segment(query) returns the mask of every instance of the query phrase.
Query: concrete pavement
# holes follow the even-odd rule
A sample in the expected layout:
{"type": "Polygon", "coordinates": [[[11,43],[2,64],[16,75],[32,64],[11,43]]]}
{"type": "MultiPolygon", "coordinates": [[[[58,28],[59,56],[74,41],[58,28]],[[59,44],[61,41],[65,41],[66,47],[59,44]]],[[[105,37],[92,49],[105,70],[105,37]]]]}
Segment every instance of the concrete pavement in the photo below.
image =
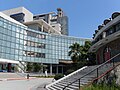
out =
{"type": "Polygon", "coordinates": [[[0,81],[0,90],[45,90],[44,86],[47,84],[51,83],[53,79],[54,78],[36,78],[27,80],[26,79],[24,80],[16,80],[4,81],[0,81]]]}

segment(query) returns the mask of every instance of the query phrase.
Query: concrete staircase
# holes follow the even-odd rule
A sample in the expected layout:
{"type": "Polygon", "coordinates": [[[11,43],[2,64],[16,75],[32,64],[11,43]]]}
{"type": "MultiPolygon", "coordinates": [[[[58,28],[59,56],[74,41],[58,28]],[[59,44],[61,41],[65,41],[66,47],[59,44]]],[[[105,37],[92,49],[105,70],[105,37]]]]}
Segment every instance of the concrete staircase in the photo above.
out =
{"type": "Polygon", "coordinates": [[[86,66],[72,73],[67,76],[63,77],[63,78],[52,83],[46,86],[46,89],[49,90],[79,90],[79,85],[82,86],[86,85],[92,81],[94,79],[106,72],[108,72],[106,71],[113,67],[113,64],[112,63],[108,63],[102,66],[102,65],[89,66],[86,66]],[[79,84],[79,80],[80,78],[80,82],[79,84]],[[97,68],[99,69],[96,69],[97,68]]]}

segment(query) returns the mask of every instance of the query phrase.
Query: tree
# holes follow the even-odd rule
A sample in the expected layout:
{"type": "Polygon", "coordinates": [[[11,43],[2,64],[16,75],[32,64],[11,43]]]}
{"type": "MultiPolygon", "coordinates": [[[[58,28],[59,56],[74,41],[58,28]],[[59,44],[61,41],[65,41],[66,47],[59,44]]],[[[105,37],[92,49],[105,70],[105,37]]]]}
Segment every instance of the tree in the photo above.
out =
{"type": "Polygon", "coordinates": [[[39,72],[41,70],[41,66],[40,63],[33,63],[33,71],[35,72],[39,72]]]}
{"type": "Polygon", "coordinates": [[[43,66],[41,65],[39,64],[41,63],[36,63],[28,62],[27,65],[27,71],[30,72],[39,72],[43,66]]]}
{"type": "Polygon", "coordinates": [[[87,65],[92,65],[96,64],[96,60],[95,62],[96,58],[96,57],[95,53],[93,53],[89,52],[89,49],[92,45],[91,41],[86,41],[84,47],[83,45],[83,50],[82,48],[80,59],[82,60],[86,60],[87,61],[87,65]]]}
{"type": "Polygon", "coordinates": [[[79,45],[81,44],[75,43],[69,47],[70,51],[69,52],[69,57],[70,55],[72,60],[75,64],[76,63],[80,60],[80,58],[82,47],[79,45]]]}
{"type": "Polygon", "coordinates": [[[32,67],[33,69],[32,63],[28,62],[27,63],[27,69],[25,69],[29,72],[32,71],[32,67]]]}
{"type": "Polygon", "coordinates": [[[92,44],[91,41],[85,41],[85,44],[82,46],[81,47],[79,43],[75,43],[68,48],[70,48],[69,55],[70,56],[71,56],[72,61],[75,63],[77,63],[78,67],[81,67],[85,65],[92,65],[96,64],[95,59],[96,61],[95,57],[95,53],[93,53],[89,52],[89,48],[90,48],[92,44]]]}
{"type": "Polygon", "coordinates": [[[90,41],[85,41],[85,45],[83,46],[81,47],[83,47],[81,53],[80,59],[82,60],[86,60],[89,59],[88,55],[89,57],[89,52],[88,51],[91,46],[92,45],[90,41]]]}

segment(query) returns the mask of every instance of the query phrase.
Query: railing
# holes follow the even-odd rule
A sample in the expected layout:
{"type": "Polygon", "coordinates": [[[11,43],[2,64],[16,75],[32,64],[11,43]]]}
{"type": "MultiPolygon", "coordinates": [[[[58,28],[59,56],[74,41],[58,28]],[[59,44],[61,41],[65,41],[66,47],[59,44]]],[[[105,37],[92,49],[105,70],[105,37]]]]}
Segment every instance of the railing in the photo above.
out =
{"type": "Polygon", "coordinates": [[[67,83],[67,87],[66,85],[63,89],[64,90],[71,85],[76,82],[80,82],[78,83],[79,85],[79,90],[81,86],[81,79],[86,78],[91,75],[91,76],[95,76],[92,78],[93,80],[97,78],[109,70],[115,66],[114,60],[119,56],[120,56],[120,53],[116,54],[118,55],[113,56],[113,57],[102,64],[98,66],[94,69],[84,75],[78,79],[68,84],[67,83]]]}
{"type": "Polygon", "coordinates": [[[107,90],[105,89],[110,90],[117,90],[115,89],[119,90],[120,90],[120,87],[120,86],[116,84],[116,80],[114,83],[114,79],[116,79],[116,77],[115,72],[116,74],[115,69],[119,66],[120,66],[120,63],[116,64],[113,68],[110,69],[106,72],[97,78],[96,77],[93,81],[92,79],[92,82],[82,88],[81,90],[85,90],[84,89],[86,90],[87,87],[87,90],[93,90],[94,87],[94,89],[95,90],[95,88],[101,88],[103,90],[107,90]],[[103,80],[103,77],[107,78],[107,81],[109,81],[109,83],[103,80]],[[110,74],[111,72],[115,74],[111,77],[112,74],[110,74]],[[108,78],[113,78],[110,80],[112,80],[111,82],[108,78]],[[96,81],[100,82],[97,84],[96,83],[95,85],[96,81]],[[101,78],[102,82],[97,81],[100,80],[101,78]],[[113,71],[114,69],[114,72],[111,71],[113,71]],[[119,89],[118,89],[118,88],[119,88],[119,89]]]}
{"type": "Polygon", "coordinates": [[[88,67],[86,66],[84,67],[83,67],[76,71],[66,76],[65,76],[62,78],[46,86],[46,88],[47,88],[57,83],[70,77],[73,75],[74,75],[86,68],[88,67]]]}
{"type": "Polygon", "coordinates": [[[96,78],[91,82],[93,83],[103,77],[109,73],[113,70],[120,65],[120,63],[116,64],[113,68],[111,68],[106,72],[97,78],[96,78]]]}

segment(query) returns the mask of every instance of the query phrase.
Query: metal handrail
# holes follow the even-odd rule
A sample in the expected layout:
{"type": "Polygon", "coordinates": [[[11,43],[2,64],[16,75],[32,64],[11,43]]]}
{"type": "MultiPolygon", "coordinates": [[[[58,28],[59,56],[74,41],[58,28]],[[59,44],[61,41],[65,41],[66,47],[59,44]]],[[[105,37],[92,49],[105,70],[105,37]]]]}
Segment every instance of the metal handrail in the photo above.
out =
{"type": "Polygon", "coordinates": [[[87,86],[86,84],[87,87],[91,85],[95,82],[103,77],[109,73],[113,70],[120,65],[120,63],[111,68],[103,74],[99,76],[99,77],[94,79],[94,80],[91,81],[91,84],[90,82],[87,86]]]}
{"type": "MultiPolygon", "coordinates": [[[[81,77],[78,79],[68,84],[66,84],[68,85],[64,87],[63,90],[69,86],[70,85],[79,80],[79,89],[80,87],[80,79],[81,79],[88,75],[102,66],[111,61],[115,58],[120,55],[120,53],[117,54],[105,62],[95,68],[81,77]]],[[[114,61],[113,62],[114,64],[114,61]]]]}
{"type": "Polygon", "coordinates": [[[110,72],[120,65],[120,63],[111,68],[106,72],[97,78],[93,80],[93,82],[101,78],[106,75],[106,74],[110,72]]]}

